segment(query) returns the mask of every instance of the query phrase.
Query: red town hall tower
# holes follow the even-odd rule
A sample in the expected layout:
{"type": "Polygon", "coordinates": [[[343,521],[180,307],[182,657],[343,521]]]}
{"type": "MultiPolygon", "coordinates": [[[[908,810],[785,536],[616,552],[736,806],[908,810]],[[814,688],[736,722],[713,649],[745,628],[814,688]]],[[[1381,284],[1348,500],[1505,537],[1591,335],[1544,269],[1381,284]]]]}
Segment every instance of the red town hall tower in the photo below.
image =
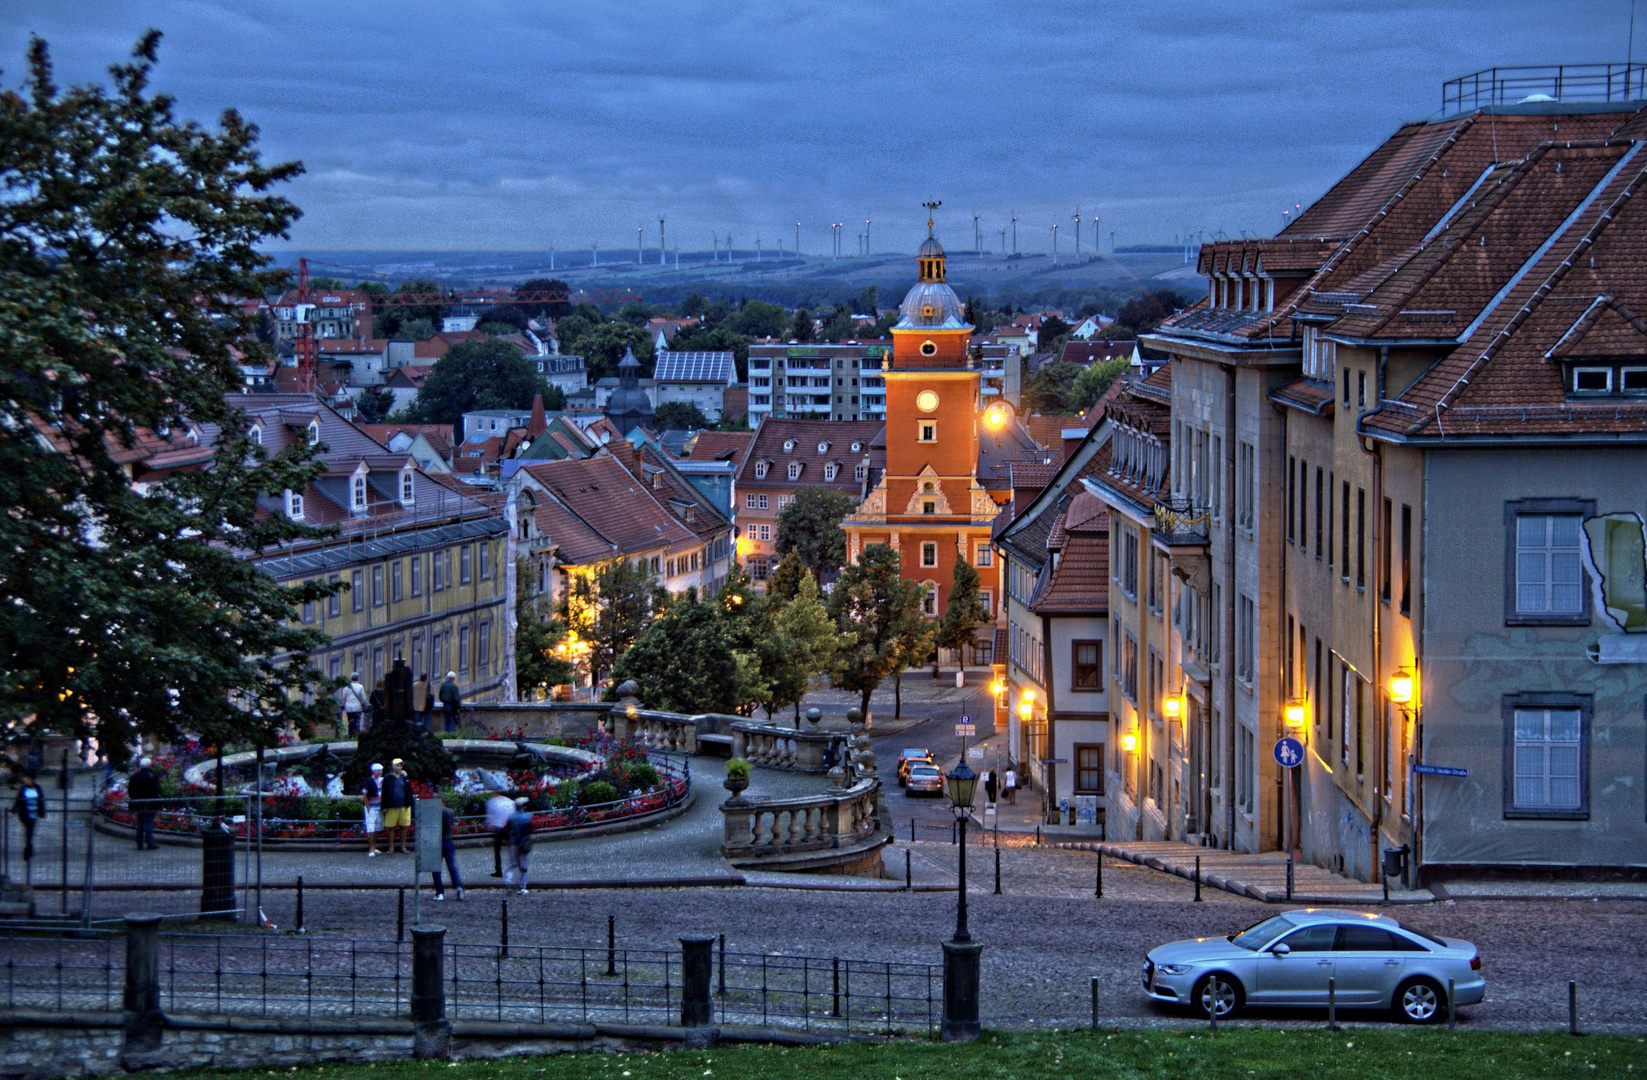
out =
{"type": "MultiPolygon", "coordinates": [[[[894,345],[891,357],[883,362],[886,391],[886,466],[879,484],[842,524],[848,536],[848,558],[855,563],[865,547],[884,543],[899,553],[904,576],[927,587],[926,615],[938,618],[947,604],[956,557],[963,556],[977,566],[992,619],[1002,594],[990,547],[991,524],[999,510],[997,495],[979,485],[980,449],[992,450],[998,441],[987,428],[1003,428],[1009,424],[1009,410],[1003,405],[992,407],[989,421],[984,417],[980,365],[971,346],[972,330],[955,292],[946,282],[945,251],[934,237],[929,219],[929,235],[918,251],[919,280],[902,301],[899,320],[892,330],[894,345]]],[[[987,626],[980,629],[981,640],[989,641],[987,626]]],[[[998,493],[1003,501],[1010,498],[1010,489],[998,493]]]]}

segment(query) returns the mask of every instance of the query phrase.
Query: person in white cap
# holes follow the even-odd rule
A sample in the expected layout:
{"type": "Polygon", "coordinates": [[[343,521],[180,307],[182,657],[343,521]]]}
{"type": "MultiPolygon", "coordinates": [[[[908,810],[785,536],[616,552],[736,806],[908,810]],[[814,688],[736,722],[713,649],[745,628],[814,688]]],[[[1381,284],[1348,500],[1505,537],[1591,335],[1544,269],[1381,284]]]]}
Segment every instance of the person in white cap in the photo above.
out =
{"type": "Polygon", "coordinates": [[[510,864],[505,875],[506,884],[518,885],[518,892],[523,895],[527,893],[528,858],[532,847],[532,817],[527,810],[528,800],[525,796],[514,799],[514,812],[509,819],[508,828],[510,851],[510,864]]]}
{"type": "Polygon", "coordinates": [[[445,731],[452,732],[457,730],[458,713],[461,707],[461,693],[456,680],[457,676],[455,671],[448,671],[438,693],[438,698],[444,710],[445,731]]]}
{"type": "Polygon", "coordinates": [[[383,816],[381,806],[381,783],[383,771],[383,764],[374,762],[370,767],[370,772],[363,784],[361,793],[364,807],[364,827],[368,841],[368,858],[377,857],[379,853],[377,846],[377,837],[383,827],[383,816]]]}

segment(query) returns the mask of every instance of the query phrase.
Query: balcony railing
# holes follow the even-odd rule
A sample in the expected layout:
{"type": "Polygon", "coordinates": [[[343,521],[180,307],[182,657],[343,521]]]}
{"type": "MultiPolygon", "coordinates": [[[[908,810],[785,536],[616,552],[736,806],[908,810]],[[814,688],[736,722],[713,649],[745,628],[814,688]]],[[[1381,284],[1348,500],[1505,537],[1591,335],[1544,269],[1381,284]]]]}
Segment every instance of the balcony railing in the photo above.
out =
{"type": "Polygon", "coordinates": [[[1156,533],[1168,544],[1208,544],[1210,537],[1211,514],[1208,507],[1194,505],[1189,499],[1171,498],[1158,501],[1155,507],[1156,533]]]}
{"type": "Polygon", "coordinates": [[[1568,102],[1593,101],[1633,101],[1647,96],[1647,62],[1627,63],[1494,67],[1463,76],[1444,83],[1442,93],[1442,113],[1447,116],[1461,114],[1483,106],[1520,103],[1529,99],[1568,102]]]}

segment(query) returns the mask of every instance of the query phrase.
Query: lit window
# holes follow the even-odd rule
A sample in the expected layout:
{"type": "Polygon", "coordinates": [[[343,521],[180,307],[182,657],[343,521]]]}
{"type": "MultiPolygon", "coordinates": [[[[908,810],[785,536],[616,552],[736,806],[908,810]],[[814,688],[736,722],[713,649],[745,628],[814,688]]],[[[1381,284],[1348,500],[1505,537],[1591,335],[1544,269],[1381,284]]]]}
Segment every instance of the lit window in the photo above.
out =
{"type": "Polygon", "coordinates": [[[923,600],[923,613],[929,617],[936,617],[938,613],[938,586],[934,583],[928,582],[924,585],[926,590],[923,600]]]}

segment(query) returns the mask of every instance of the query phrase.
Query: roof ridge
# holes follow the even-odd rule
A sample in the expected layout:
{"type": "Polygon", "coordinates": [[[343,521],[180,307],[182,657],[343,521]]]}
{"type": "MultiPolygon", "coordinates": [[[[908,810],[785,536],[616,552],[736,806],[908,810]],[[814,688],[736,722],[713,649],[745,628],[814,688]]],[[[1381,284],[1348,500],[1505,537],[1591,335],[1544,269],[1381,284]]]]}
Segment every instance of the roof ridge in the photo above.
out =
{"type": "MultiPolygon", "coordinates": [[[[1564,259],[1545,279],[1511,319],[1435,404],[1434,416],[1439,430],[1443,408],[1450,409],[1468,387],[1471,381],[1525,322],[1567,274],[1585,249],[1591,247],[1647,178],[1647,165],[1643,165],[1612,201],[1564,259]]],[[[1430,422],[1428,416],[1413,425],[1406,434],[1415,434],[1430,422]]],[[[1619,165],[1626,163],[1643,144],[1637,143],[1619,165]]],[[[1568,228],[1576,222],[1565,222],[1549,246],[1568,228]]],[[[1609,185],[1617,178],[1615,170],[1602,182],[1609,185]]],[[[1538,260],[1549,257],[1547,248],[1538,260]]]]}

